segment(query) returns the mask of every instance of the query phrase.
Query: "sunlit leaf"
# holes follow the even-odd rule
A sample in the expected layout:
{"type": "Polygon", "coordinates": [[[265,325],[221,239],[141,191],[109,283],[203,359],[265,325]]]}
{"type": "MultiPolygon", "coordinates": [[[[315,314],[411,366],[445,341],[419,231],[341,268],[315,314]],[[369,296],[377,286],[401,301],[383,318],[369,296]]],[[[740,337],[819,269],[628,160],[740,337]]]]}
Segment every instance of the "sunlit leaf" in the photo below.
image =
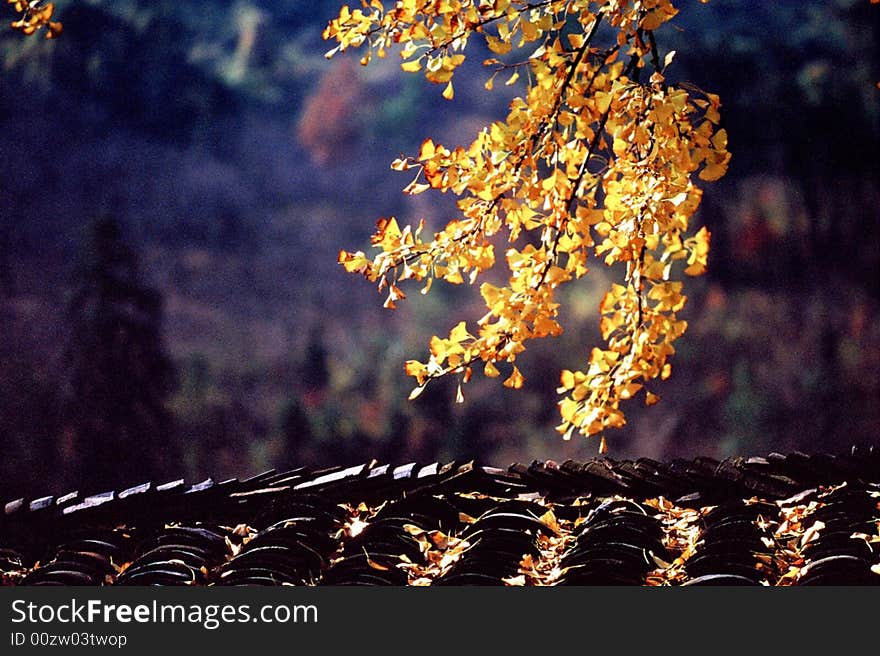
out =
{"type": "Polygon", "coordinates": [[[484,375],[490,378],[495,378],[500,376],[500,372],[494,364],[490,361],[487,361],[484,367],[484,375]]]}
{"type": "Polygon", "coordinates": [[[370,558],[369,554],[364,550],[365,555],[367,564],[373,569],[380,571],[389,571],[391,568],[383,565],[370,558]]]}
{"type": "Polygon", "coordinates": [[[511,375],[504,381],[503,385],[508,388],[517,389],[521,388],[524,382],[524,378],[517,367],[514,365],[511,375]]]}

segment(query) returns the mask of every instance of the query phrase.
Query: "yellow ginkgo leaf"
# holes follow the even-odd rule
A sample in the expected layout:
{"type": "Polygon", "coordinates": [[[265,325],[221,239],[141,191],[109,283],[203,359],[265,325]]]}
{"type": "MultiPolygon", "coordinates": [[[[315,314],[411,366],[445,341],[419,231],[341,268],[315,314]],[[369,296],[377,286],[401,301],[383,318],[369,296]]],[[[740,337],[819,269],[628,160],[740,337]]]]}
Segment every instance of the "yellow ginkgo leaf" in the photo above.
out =
{"type": "Polygon", "coordinates": [[[516,366],[514,366],[511,375],[504,381],[503,385],[508,388],[517,389],[521,388],[524,382],[524,378],[516,366]]]}

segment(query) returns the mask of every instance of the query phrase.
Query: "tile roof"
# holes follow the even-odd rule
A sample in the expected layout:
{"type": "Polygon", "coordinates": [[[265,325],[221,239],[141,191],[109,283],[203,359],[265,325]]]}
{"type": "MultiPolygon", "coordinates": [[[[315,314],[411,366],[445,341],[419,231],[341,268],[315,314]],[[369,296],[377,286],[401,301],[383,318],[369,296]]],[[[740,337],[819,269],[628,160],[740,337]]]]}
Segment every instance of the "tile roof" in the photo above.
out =
{"type": "Polygon", "coordinates": [[[268,472],[245,480],[147,483],[117,492],[14,500],[0,507],[0,582],[7,585],[547,585],[880,585],[880,450],[869,448],[838,456],[797,454],[718,460],[707,458],[673,461],[596,459],[585,462],[537,462],[500,469],[469,463],[385,465],[371,464],[317,471],[268,472]]]}

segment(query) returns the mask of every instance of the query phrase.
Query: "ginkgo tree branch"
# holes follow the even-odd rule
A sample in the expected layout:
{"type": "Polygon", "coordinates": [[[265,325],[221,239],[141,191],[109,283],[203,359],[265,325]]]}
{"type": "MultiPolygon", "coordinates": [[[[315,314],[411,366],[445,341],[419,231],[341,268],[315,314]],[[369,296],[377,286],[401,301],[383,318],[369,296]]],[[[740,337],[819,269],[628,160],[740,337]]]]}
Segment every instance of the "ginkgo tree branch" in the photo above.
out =
{"type": "MultiPolygon", "coordinates": [[[[474,228],[445,242],[437,233],[430,249],[424,250],[413,250],[408,244],[392,251],[385,251],[388,257],[380,268],[379,273],[363,270],[373,281],[390,269],[394,270],[411,264],[422,257],[427,253],[433,264],[439,256],[448,250],[449,242],[462,243],[478,239],[483,232],[484,220],[492,214],[504,196],[510,193],[510,189],[504,187],[483,210],[479,220],[474,222],[474,228]]],[[[573,61],[569,64],[565,79],[558,89],[552,109],[541,124],[540,129],[535,130],[528,141],[528,147],[522,150],[513,167],[512,178],[516,178],[526,160],[540,158],[543,148],[536,149],[556,120],[578,68],[591,45],[601,23],[601,11],[596,17],[590,30],[573,61]]],[[[407,193],[419,193],[430,185],[415,185],[423,170],[421,166],[419,173],[405,191],[407,193]]],[[[357,253],[355,258],[342,259],[349,269],[359,270],[363,260],[357,253]]],[[[398,160],[393,167],[400,171],[416,165],[415,162],[398,160]]],[[[426,147],[433,148],[433,142],[427,141],[423,145],[419,158],[421,160],[426,147]]],[[[597,67],[586,86],[590,87],[600,69],[597,67]]],[[[393,308],[396,298],[389,297],[385,306],[393,308]]],[[[403,297],[399,290],[392,288],[393,294],[399,298],[403,297]]],[[[529,4],[529,8],[542,6],[549,3],[529,4]]],[[[620,46],[616,46],[609,51],[614,52],[620,46]]],[[[588,156],[584,162],[590,161],[588,156]]]]}
{"type": "Polygon", "coordinates": [[[624,284],[614,284],[600,304],[600,330],[606,345],[592,349],[585,371],[563,371],[560,378],[560,433],[593,435],[626,422],[619,405],[644,388],[648,405],[658,400],[644,385],[669,375],[674,342],[687,326],[677,315],[687,299],[673,273],[697,275],[705,269],[710,237],[705,228],[686,238],[701,195],[691,176],[710,181],[723,175],[729,159],[724,129],[717,129],[719,98],[681,86],[668,86],[663,75],[673,52],[662,61],[654,32],[678,13],[671,0],[551,0],[534,4],[501,0],[398,0],[387,10],[380,0],[370,0],[359,11],[343,8],[324,33],[340,44],[332,52],[362,45],[382,57],[390,44],[400,44],[404,72],[423,71],[428,81],[446,85],[443,97],[453,99],[452,77],[464,60],[468,38],[478,33],[497,56],[532,48],[526,60],[510,65],[493,57],[483,64],[498,67],[484,86],[491,91],[493,77],[506,66],[516,69],[508,83],[527,71],[526,93],[512,101],[507,117],[481,130],[469,147],[449,149],[426,138],[416,157],[394,161],[395,170],[418,168],[418,175],[403,191],[413,194],[433,189],[457,195],[460,214],[429,240],[420,237],[424,225],[400,227],[394,218],[380,220],[372,244],[381,251],[372,259],[362,252],[340,252],[339,263],[388,289],[387,308],[406,296],[396,284],[407,279],[425,281],[425,293],[435,278],[459,284],[497,266],[492,236],[505,229],[509,245],[504,256],[510,274],[506,286],[479,285],[487,310],[473,334],[462,320],[444,337],[431,338],[428,362],[406,361],[406,372],[417,380],[416,396],[430,380],[459,373],[462,385],[472,378],[472,365],[483,360],[485,376],[497,378],[502,361],[512,368],[503,385],[516,388],[524,383],[515,361],[529,339],[560,335],[556,290],[586,275],[590,252],[607,265],[625,264],[624,284]],[[595,46],[602,25],[606,25],[610,43],[595,46]],[[646,67],[654,70],[648,81],[641,81],[646,67]]]}
{"type": "Polygon", "coordinates": [[[45,38],[50,39],[58,38],[63,29],[62,23],[52,20],[55,8],[54,3],[41,0],[7,0],[7,4],[11,6],[20,17],[11,23],[12,28],[26,35],[36,34],[40,29],[45,29],[45,38]]]}
{"type": "MultiPolygon", "coordinates": [[[[387,271],[392,270],[396,273],[398,268],[407,267],[427,254],[432,263],[432,269],[438,258],[448,251],[450,243],[464,243],[478,239],[483,232],[484,219],[493,214],[499,203],[512,190],[505,188],[496,194],[482,212],[480,218],[471,230],[464,232],[450,240],[443,240],[438,232],[428,249],[414,249],[411,244],[405,244],[399,248],[385,252],[389,256],[380,267],[370,272],[363,268],[367,276],[374,280],[385,276],[387,271]]],[[[556,119],[576,72],[589,48],[601,22],[601,14],[599,14],[573,62],[569,64],[566,76],[558,90],[552,110],[541,124],[541,129],[534,131],[528,142],[528,147],[523,150],[513,167],[513,178],[518,175],[524,163],[529,159],[540,158],[543,148],[536,149],[556,119]]],[[[350,270],[363,265],[364,259],[359,252],[353,259],[345,253],[340,261],[347,264],[350,270]]],[[[395,301],[405,296],[398,289],[391,287],[392,294],[386,302],[386,307],[393,309],[395,301]]],[[[405,190],[406,193],[419,193],[424,189],[414,185],[424,171],[420,165],[419,174],[405,190]]],[[[418,166],[414,162],[398,160],[393,167],[398,170],[405,170],[413,166],[418,166]]],[[[426,148],[433,148],[433,142],[427,140],[423,145],[418,160],[422,159],[426,148]]],[[[598,73],[598,67],[587,84],[588,89],[598,73]]],[[[396,223],[383,223],[393,229],[396,223]]],[[[601,134],[601,124],[596,136],[601,134]]],[[[590,150],[594,150],[595,142],[590,150]]],[[[585,163],[590,160],[587,156],[585,163]]]]}
{"type": "MultiPolygon", "coordinates": [[[[479,32],[484,27],[500,20],[506,16],[502,13],[494,15],[490,15],[472,24],[468,25],[462,30],[437,46],[435,46],[428,52],[436,52],[450,47],[457,41],[463,38],[472,32],[479,32]]],[[[526,3],[516,10],[520,14],[530,10],[539,9],[547,6],[553,4],[554,0],[546,0],[536,3],[526,3]]],[[[426,3],[423,11],[429,7],[431,3],[426,3]]]]}

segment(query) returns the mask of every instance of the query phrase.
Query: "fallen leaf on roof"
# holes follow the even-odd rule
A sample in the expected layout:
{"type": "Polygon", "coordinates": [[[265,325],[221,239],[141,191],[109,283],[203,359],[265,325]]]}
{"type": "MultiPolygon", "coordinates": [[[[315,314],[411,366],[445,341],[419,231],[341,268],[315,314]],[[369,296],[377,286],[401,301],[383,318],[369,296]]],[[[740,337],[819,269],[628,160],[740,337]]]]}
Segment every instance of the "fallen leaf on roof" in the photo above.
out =
{"type": "Polygon", "coordinates": [[[242,523],[237,525],[232,531],[232,534],[237,537],[245,538],[251,535],[257,533],[257,531],[246,524],[242,523]]]}
{"type": "Polygon", "coordinates": [[[435,530],[428,533],[431,541],[437,549],[445,550],[449,544],[449,539],[447,535],[441,531],[435,530]]]}
{"type": "Polygon", "coordinates": [[[650,554],[652,559],[657,566],[664,569],[671,567],[671,563],[664,560],[651,552],[650,554]]]}
{"type": "Polygon", "coordinates": [[[366,558],[367,564],[373,569],[380,571],[389,571],[391,568],[383,565],[371,559],[365,548],[364,548],[364,553],[366,558]]]}
{"type": "Polygon", "coordinates": [[[354,517],[346,527],[346,531],[349,537],[355,537],[364,531],[363,530],[367,527],[367,523],[358,517],[354,517]]]}
{"type": "Polygon", "coordinates": [[[551,509],[548,509],[539,519],[540,522],[547,527],[553,532],[558,534],[561,530],[559,524],[555,515],[551,509]]]}
{"type": "Polygon", "coordinates": [[[800,541],[800,545],[802,548],[819,537],[820,531],[825,528],[824,522],[817,520],[805,531],[800,541]]]}

